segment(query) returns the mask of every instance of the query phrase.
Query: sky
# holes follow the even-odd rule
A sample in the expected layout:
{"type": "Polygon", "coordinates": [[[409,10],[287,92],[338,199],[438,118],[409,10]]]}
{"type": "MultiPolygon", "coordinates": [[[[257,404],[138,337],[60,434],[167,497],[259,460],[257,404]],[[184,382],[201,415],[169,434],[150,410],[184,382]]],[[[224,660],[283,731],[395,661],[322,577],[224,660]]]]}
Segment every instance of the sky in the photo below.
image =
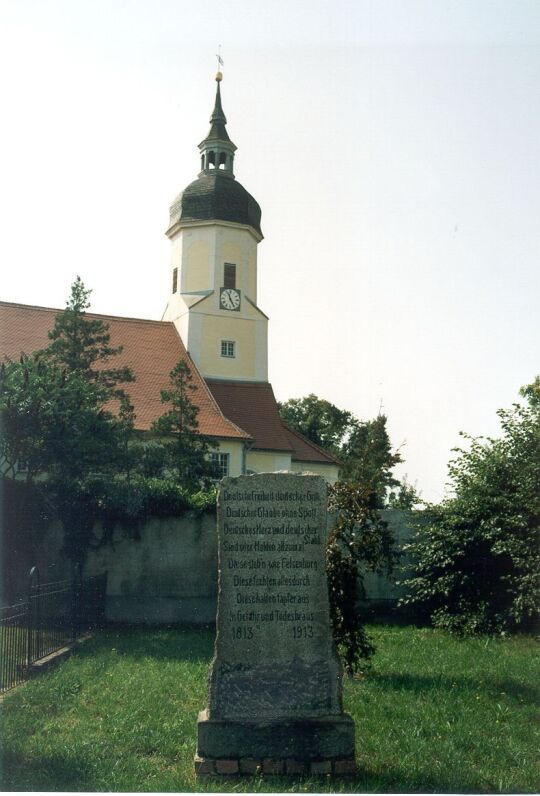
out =
{"type": "Polygon", "coordinates": [[[261,205],[263,236],[258,255],[258,304],[269,317],[269,372],[278,401],[314,393],[366,420],[385,412],[392,442],[406,460],[398,469],[430,502],[442,499],[447,489],[447,464],[463,430],[474,435],[498,435],[497,408],[509,407],[540,370],[540,145],[540,2],[521,0],[227,0],[0,0],[0,300],[62,308],[77,274],[92,291],[93,312],[160,319],[169,292],[170,244],[165,236],[170,202],[199,173],[198,143],[205,137],[213,104],[218,45],[224,62],[222,96],[230,136],[237,146],[234,174],[261,205]]]}

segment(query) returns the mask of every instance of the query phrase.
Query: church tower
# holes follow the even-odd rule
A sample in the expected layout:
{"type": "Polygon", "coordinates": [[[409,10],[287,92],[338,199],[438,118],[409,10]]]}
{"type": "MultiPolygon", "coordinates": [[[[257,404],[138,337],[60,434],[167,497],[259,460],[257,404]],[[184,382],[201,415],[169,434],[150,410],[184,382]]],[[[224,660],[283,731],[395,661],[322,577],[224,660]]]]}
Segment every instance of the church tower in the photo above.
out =
{"type": "Polygon", "coordinates": [[[229,137],[226,127],[227,122],[222,106],[220,87],[222,76],[218,71],[215,104],[210,120],[211,127],[207,136],[199,145],[201,170],[197,178],[174,201],[170,208],[170,223],[166,233],[172,244],[169,300],[162,320],[174,322],[185,346],[203,377],[211,379],[256,382],[267,382],[267,316],[257,307],[257,246],[263,237],[260,224],[261,212],[259,205],[235,178],[233,169],[236,147],[229,137]]]}

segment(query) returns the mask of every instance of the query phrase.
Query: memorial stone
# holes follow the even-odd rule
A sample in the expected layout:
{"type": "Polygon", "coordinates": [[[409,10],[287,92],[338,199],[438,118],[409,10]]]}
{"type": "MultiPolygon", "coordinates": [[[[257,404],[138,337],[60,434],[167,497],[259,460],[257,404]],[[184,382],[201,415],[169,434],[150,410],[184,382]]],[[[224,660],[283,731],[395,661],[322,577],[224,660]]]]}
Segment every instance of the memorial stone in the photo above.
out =
{"type": "Polygon", "coordinates": [[[327,516],[326,484],[320,476],[273,473],[222,479],[218,497],[218,541],[219,569],[217,627],[214,661],[210,672],[208,709],[200,713],[197,726],[198,745],[195,765],[199,774],[252,772],[315,773],[322,770],[351,773],[354,769],[354,722],[342,710],[342,673],[331,635],[325,563],[327,516]]]}

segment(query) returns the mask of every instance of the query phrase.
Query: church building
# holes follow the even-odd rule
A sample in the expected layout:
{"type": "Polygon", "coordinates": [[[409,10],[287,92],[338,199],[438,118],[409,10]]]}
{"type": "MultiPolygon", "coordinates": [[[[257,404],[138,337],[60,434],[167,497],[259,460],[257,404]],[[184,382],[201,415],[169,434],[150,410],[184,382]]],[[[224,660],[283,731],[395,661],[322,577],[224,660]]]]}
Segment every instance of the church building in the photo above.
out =
{"type": "MultiPolygon", "coordinates": [[[[171,242],[169,293],[162,321],[95,315],[108,324],[112,345],[124,348],[115,362],[131,367],[137,380],[128,387],[136,415],[135,428],[145,432],[166,409],[160,400],[160,391],[168,386],[170,372],[181,358],[189,365],[196,389],[191,396],[198,409],[199,433],[215,439],[217,447],[213,454],[222,475],[281,471],[310,472],[322,475],[331,483],[337,480],[340,462],[282,422],[268,375],[268,318],[257,303],[257,248],[263,237],[261,227],[261,210],[257,202],[234,177],[235,146],[228,135],[220,90],[222,75],[218,71],[215,103],[207,136],[200,144],[200,174],[172,203],[167,234],[171,242]]],[[[59,310],[0,301],[0,358],[18,359],[21,353],[29,354],[48,345],[47,335],[59,310]]]]}

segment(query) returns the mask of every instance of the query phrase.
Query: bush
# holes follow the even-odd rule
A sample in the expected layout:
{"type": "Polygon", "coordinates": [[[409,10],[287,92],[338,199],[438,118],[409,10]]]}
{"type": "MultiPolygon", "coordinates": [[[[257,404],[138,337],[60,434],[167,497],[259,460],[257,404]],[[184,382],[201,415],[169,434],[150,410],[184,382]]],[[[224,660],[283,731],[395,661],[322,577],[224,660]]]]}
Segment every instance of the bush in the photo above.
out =
{"type": "Polygon", "coordinates": [[[450,472],[455,488],[455,494],[438,505],[429,507],[427,524],[418,528],[413,543],[406,548],[414,559],[415,575],[403,584],[410,590],[401,603],[420,607],[430,617],[433,624],[463,634],[482,632],[495,633],[526,627],[536,619],[540,597],[540,378],[520,392],[528,401],[528,405],[515,404],[511,410],[499,412],[503,434],[500,439],[470,439],[469,450],[458,450],[458,457],[451,463],[450,472]]]}
{"type": "Polygon", "coordinates": [[[216,498],[215,488],[190,494],[177,483],[167,479],[137,476],[127,480],[123,478],[107,479],[98,476],[80,482],[77,487],[77,507],[84,506],[84,511],[77,524],[79,531],[87,540],[84,544],[91,547],[96,547],[111,541],[115,527],[119,526],[136,538],[141,524],[152,517],[179,517],[189,512],[201,513],[215,510],[216,498]],[[98,538],[92,535],[96,522],[100,522],[103,530],[102,536],[98,538]]]}

